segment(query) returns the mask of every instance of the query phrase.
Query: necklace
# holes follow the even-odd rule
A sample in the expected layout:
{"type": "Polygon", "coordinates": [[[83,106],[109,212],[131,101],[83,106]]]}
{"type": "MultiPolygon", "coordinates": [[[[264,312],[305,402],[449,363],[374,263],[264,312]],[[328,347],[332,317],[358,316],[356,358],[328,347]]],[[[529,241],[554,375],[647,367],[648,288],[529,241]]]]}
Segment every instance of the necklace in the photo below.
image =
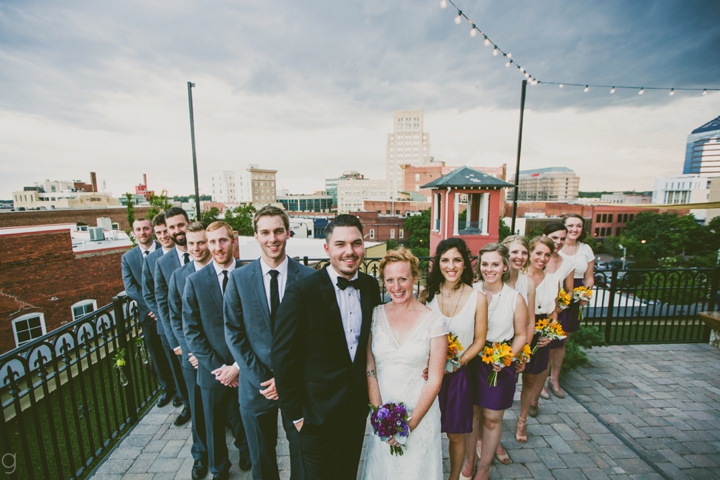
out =
{"type": "MultiPolygon", "coordinates": [[[[460,290],[460,294],[458,295],[458,299],[453,310],[452,315],[447,318],[454,318],[455,314],[461,298],[462,298],[464,290],[464,284],[460,284],[461,286],[460,290]]],[[[441,293],[440,297],[442,300],[441,310],[444,311],[445,296],[441,289],[441,293]]],[[[457,289],[457,286],[452,289],[457,289]]]]}

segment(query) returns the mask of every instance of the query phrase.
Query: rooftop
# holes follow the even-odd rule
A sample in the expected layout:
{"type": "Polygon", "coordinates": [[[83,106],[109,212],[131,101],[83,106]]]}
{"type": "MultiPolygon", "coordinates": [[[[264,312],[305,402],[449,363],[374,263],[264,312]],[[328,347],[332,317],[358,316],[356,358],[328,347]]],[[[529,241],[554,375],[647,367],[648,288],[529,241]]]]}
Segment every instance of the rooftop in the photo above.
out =
{"type": "Polygon", "coordinates": [[[465,166],[464,166],[452,172],[422,186],[420,188],[464,187],[479,187],[496,188],[511,187],[514,185],[492,176],[465,166]]]}
{"type": "Polygon", "coordinates": [[[529,170],[525,170],[519,171],[520,175],[538,173],[557,173],[559,172],[574,173],[574,171],[567,167],[548,167],[542,168],[529,170]]]}
{"type": "Polygon", "coordinates": [[[692,131],[691,134],[703,133],[711,131],[720,130],[720,115],[714,119],[699,127],[692,131]]]}

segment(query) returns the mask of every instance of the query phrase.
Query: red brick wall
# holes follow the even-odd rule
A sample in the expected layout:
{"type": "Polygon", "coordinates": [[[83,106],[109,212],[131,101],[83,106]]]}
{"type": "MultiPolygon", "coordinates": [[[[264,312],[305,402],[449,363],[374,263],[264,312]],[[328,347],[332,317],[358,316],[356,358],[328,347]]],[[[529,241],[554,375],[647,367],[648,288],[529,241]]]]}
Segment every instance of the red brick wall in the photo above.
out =
{"type": "Polygon", "coordinates": [[[374,238],[371,239],[369,235],[365,240],[379,242],[386,241],[391,239],[390,232],[391,228],[395,230],[395,237],[393,240],[400,243],[407,239],[407,235],[403,238],[399,238],[400,229],[404,229],[405,217],[389,216],[381,216],[375,212],[351,212],[351,214],[357,216],[360,220],[363,226],[363,232],[368,235],[371,229],[374,230],[374,238]]]}
{"type": "MultiPolygon", "coordinates": [[[[14,212],[8,212],[0,213],[0,228],[5,227],[12,227],[38,225],[44,225],[66,223],[77,223],[81,222],[91,226],[97,226],[97,218],[104,217],[111,218],[113,222],[118,222],[122,231],[129,228],[126,216],[126,211],[125,207],[120,207],[116,208],[88,209],[46,210],[14,212]]],[[[144,217],[149,207],[135,207],[135,214],[136,218],[144,217]]]]}
{"type": "Polygon", "coordinates": [[[11,320],[29,313],[40,312],[44,314],[45,324],[48,332],[72,320],[71,305],[83,300],[94,299],[99,307],[109,304],[113,296],[124,290],[121,273],[120,258],[127,248],[98,252],[86,252],[77,256],[72,250],[70,231],[43,232],[0,236],[0,272],[0,353],[16,348],[11,320]]]}

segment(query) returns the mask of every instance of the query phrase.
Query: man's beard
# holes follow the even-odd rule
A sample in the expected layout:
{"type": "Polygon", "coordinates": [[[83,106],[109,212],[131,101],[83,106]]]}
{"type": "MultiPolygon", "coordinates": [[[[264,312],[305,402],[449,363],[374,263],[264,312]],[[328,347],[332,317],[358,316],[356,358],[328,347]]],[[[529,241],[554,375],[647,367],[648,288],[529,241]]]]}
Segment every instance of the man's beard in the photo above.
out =
{"type": "Polygon", "coordinates": [[[176,245],[185,246],[187,242],[185,233],[183,232],[171,236],[176,245]],[[182,235],[181,239],[177,236],[182,235]]]}

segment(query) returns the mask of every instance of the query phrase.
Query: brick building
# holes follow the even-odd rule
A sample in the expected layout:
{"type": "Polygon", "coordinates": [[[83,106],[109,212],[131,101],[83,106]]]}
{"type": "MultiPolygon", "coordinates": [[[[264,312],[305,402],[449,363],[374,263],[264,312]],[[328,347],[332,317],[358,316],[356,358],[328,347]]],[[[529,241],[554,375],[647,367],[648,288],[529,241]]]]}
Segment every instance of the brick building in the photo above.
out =
{"type": "MultiPolygon", "coordinates": [[[[96,225],[98,218],[103,217],[110,218],[113,223],[118,223],[121,231],[130,228],[126,216],[126,207],[117,207],[115,208],[104,208],[53,210],[23,211],[17,212],[4,212],[0,213],[0,228],[24,226],[46,225],[50,224],[79,223],[90,225],[96,225]]],[[[135,217],[138,218],[144,217],[150,207],[145,207],[135,206],[135,217]]]]}
{"type": "Polygon", "coordinates": [[[402,244],[405,238],[404,231],[405,216],[385,215],[374,212],[351,212],[351,214],[357,216],[362,223],[366,241],[382,242],[390,239],[402,244]]]}
{"type": "Polygon", "coordinates": [[[389,215],[393,214],[398,215],[405,215],[409,212],[419,212],[430,209],[430,204],[425,202],[405,201],[364,200],[363,205],[363,211],[382,213],[389,215]]]}
{"type": "Polygon", "coordinates": [[[112,297],[124,290],[121,272],[121,256],[129,247],[124,244],[102,250],[84,249],[77,253],[73,251],[70,229],[65,228],[54,230],[24,231],[20,233],[0,233],[0,251],[13,253],[0,256],[0,310],[0,353],[13,349],[22,343],[55,329],[79,316],[111,302],[112,297]]]}

